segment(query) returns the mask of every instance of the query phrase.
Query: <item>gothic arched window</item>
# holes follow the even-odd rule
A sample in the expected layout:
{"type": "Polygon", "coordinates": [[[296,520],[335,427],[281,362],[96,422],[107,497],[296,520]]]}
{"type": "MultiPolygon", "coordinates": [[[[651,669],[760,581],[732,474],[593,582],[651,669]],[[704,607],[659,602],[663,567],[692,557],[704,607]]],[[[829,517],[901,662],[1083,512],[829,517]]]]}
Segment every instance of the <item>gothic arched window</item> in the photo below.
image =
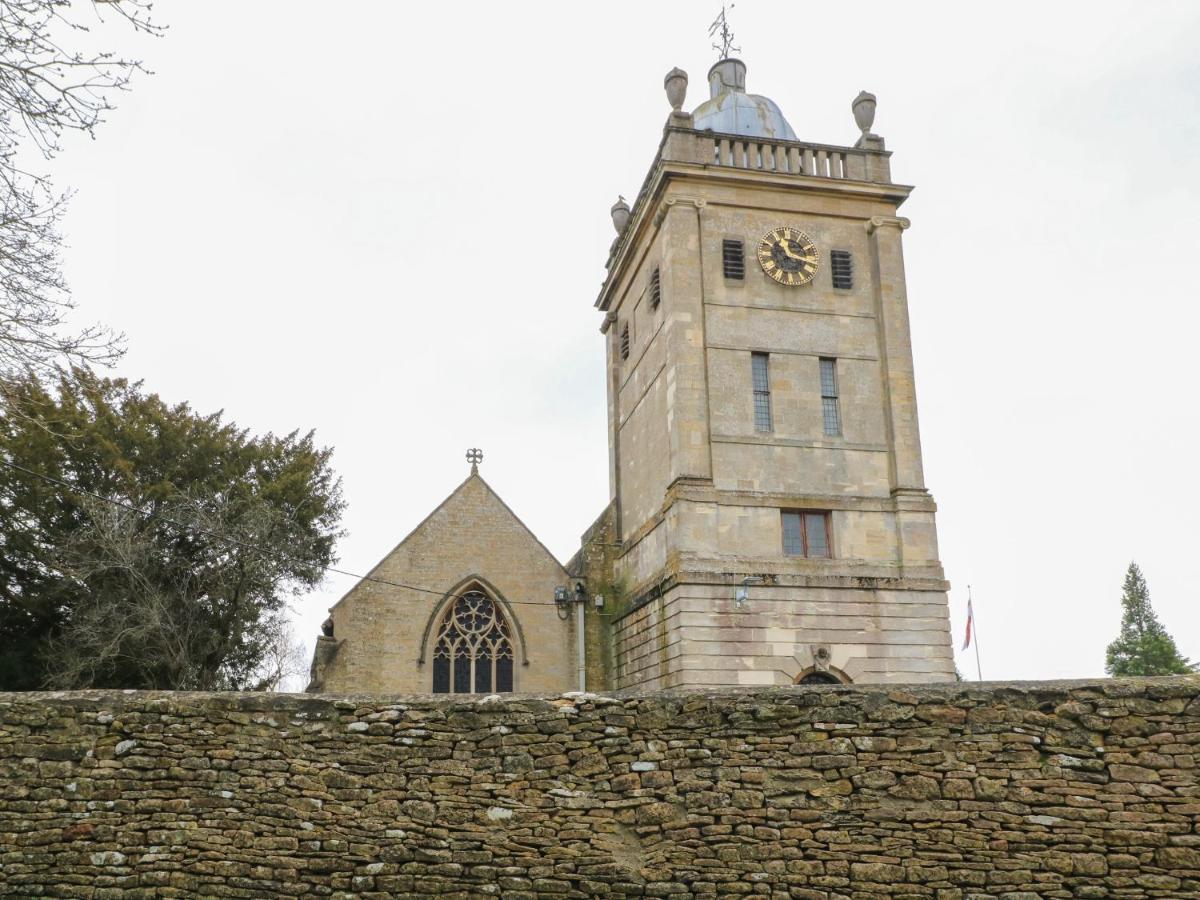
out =
{"type": "Polygon", "coordinates": [[[478,693],[509,692],[513,691],[514,653],[509,626],[496,603],[480,591],[469,591],[458,597],[447,612],[437,632],[433,654],[433,693],[478,693]]]}

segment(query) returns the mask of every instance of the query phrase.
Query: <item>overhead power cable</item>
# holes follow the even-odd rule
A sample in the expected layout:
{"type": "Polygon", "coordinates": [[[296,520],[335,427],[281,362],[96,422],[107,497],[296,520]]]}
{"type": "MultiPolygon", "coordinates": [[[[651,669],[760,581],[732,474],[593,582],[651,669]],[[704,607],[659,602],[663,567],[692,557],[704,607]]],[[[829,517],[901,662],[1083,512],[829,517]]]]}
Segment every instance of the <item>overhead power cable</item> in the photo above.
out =
{"type": "MultiPolygon", "coordinates": [[[[184,523],[157,512],[149,512],[133,505],[71,484],[55,477],[29,469],[8,460],[0,459],[0,463],[12,469],[43,480],[77,494],[85,495],[142,516],[164,522],[181,530],[199,533],[258,553],[263,556],[278,560],[309,564],[298,558],[268,550],[258,545],[195,525],[184,523]]],[[[354,578],[360,580],[437,596],[459,598],[465,595],[412,585],[368,575],[362,575],[330,565],[319,565],[322,571],[354,578]]],[[[546,608],[552,604],[507,600],[510,605],[526,605],[546,608]]]]}

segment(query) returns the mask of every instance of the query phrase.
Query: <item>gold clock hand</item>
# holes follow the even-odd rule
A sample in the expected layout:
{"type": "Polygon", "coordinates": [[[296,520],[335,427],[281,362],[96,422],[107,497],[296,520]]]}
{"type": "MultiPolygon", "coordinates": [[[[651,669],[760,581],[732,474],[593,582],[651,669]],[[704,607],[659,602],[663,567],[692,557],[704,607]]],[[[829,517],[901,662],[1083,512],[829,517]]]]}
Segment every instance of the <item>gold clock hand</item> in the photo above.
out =
{"type": "Polygon", "coordinates": [[[789,241],[785,239],[780,241],[781,248],[787,257],[793,259],[802,259],[802,257],[792,253],[789,248],[789,241]]]}

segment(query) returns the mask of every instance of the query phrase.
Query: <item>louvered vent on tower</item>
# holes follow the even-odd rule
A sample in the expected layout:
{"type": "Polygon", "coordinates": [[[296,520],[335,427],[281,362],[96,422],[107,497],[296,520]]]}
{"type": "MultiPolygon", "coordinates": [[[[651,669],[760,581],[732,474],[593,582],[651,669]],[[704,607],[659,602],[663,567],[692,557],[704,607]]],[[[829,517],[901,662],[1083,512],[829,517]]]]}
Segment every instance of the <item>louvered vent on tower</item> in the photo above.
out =
{"type": "Polygon", "coordinates": [[[648,287],[649,299],[649,304],[652,311],[657,309],[661,300],[660,273],[659,267],[655,267],[651,274],[648,287]]]}
{"type": "Polygon", "coordinates": [[[740,280],[744,279],[744,246],[742,241],[733,239],[724,239],[723,244],[723,260],[724,276],[727,278],[740,280]]]}
{"type": "Polygon", "coordinates": [[[841,289],[851,289],[853,285],[852,257],[850,251],[842,250],[832,250],[830,253],[831,271],[833,287],[841,289]]]}

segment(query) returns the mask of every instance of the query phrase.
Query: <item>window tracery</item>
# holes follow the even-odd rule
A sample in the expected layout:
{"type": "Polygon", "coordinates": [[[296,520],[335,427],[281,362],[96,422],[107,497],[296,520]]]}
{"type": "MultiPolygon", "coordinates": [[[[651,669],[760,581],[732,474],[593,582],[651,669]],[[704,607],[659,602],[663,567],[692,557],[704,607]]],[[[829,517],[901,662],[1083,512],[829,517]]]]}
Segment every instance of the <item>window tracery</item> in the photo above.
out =
{"type": "Polygon", "coordinates": [[[513,690],[514,653],[510,627],[496,603],[481,591],[473,590],[460,595],[447,611],[437,632],[433,654],[433,693],[480,693],[509,692],[513,690]]]}

